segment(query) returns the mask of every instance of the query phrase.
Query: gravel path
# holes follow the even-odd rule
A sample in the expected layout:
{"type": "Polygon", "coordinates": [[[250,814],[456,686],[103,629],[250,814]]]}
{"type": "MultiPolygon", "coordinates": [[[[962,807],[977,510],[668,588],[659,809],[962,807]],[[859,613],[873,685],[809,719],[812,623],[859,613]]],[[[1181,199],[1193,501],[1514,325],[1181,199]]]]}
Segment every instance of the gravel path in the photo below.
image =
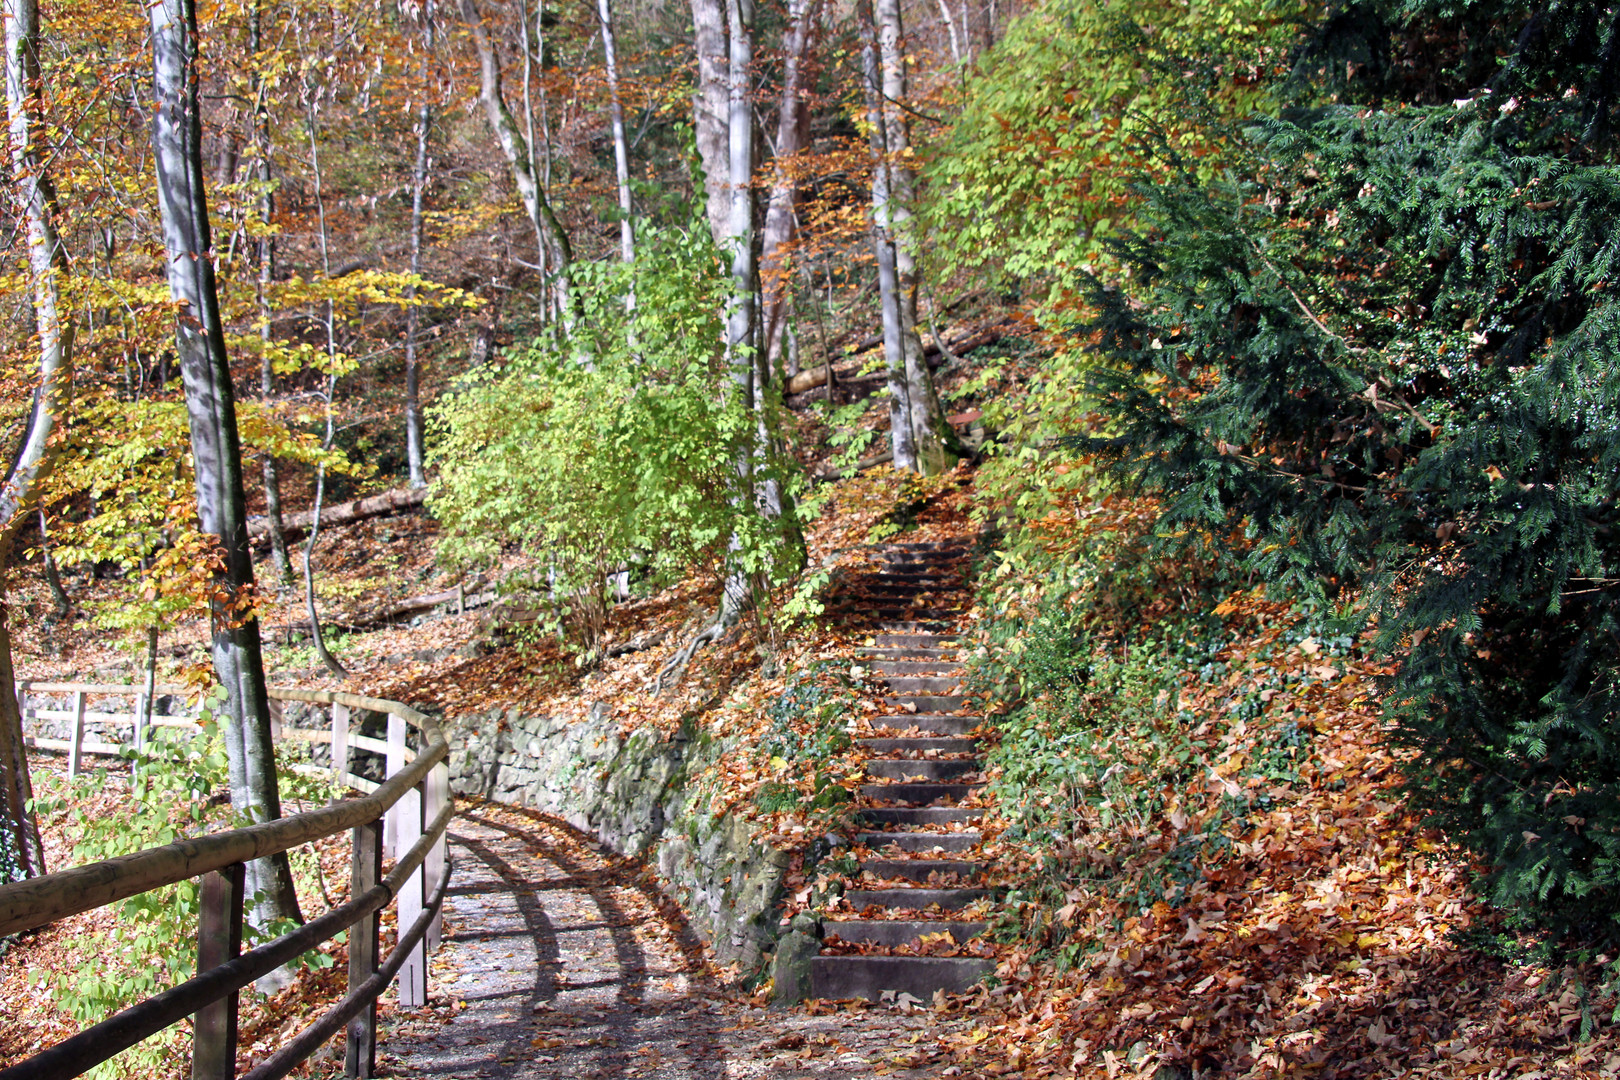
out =
{"type": "Polygon", "coordinates": [[[454,874],[446,903],[444,946],[432,963],[429,1009],[398,1017],[381,1042],[383,1074],[475,1080],[638,1078],[646,1080],[725,1080],[766,1077],[793,1080],[880,1075],[904,1078],[949,1075],[935,1049],[936,1036],[964,1025],[960,1019],[937,1024],[931,1014],[857,1006],[812,1016],[808,1009],[768,1010],[722,988],[707,972],[676,911],[632,862],[605,853],[582,834],[547,816],[485,804],[464,812],[451,826],[454,874]]]}

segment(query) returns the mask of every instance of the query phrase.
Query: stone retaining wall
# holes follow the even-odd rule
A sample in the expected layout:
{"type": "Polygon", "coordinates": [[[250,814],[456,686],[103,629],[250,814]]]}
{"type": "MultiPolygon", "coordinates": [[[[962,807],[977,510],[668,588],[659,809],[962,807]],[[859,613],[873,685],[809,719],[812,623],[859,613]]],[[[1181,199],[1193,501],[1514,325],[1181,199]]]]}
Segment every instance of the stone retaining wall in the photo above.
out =
{"type": "Polygon", "coordinates": [[[444,723],[451,747],[450,770],[452,791],[555,814],[620,854],[653,860],[694,929],[708,939],[721,963],[738,963],[744,971],[759,969],[776,938],[777,909],[788,862],[786,855],[755,838],[747,822],[729,815],[712,816],[694,804],[699,800],[687,782],[716,760],[723,747],[705,736],[665,738],[649,733],[625,734],[600,703],[585,723],[522,715],[517,709],[466,716],[444,723]]]}

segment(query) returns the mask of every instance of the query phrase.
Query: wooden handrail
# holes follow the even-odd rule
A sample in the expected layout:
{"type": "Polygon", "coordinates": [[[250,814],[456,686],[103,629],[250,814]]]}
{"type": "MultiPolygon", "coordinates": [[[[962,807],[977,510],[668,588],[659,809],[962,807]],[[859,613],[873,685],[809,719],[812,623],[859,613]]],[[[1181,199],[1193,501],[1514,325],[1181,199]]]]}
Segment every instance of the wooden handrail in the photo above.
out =
{"type": "MultiPolygon", "coordinates": [[[[407,764],[402,741],[389,752],[391,774],[371,794],[342,801],[313,812],[179,842],[0,887],[0,936],[25,930],[176,882],[204,875],[236,875],[237,889],[204,889],[236,897],[227,912],[209,912],[200,933],[199,957],[241,925],[240,872],[243,863],[351,829],[355,836],[351,900],[276,940],[199,972],[195,978],[148,999],[0,1073],[0,1080],[70,1078],[192,1013],[197,1014],[193,1078],[233,1075],[235,1051],[235,996],[240,989],[346,929],[360,925],[351,939],[350,993],[316,1027],[328,1024],[336,1011],[347,1010],[337,1024],[372,1006],[361,1029],[351,1026],[347,1075],[369,1077],[374,1071],[375,999],[399,970],[409,964],[413,976],[401,980],[402,1005],[426,1002],[424,941],[436,938],[436,925],[449,874],[444,844],[453,805],[448,792],[447,743],[433,719],[399,703],[341,692],[271,689],[272,699],[331,705],[336,726],[346,726],[349,709],[362,708],[390,714],[393,742],[402,740],[405,723],[421,731],[424,743],[407,764]],[[397,897],[401,899],[400,923],[411,917],[411,928],[380,970],[376,963],[377,912],[397,897]],[[380,862],[382,821],[387,815],[391,832],[409,844],[385,879],[364,867],[368,859],[380,862]],[[423,895],[424,875],[432,875],[431,897],[423,895]]],[[[282,1075],[333,1033],[331,1029],[296,1057],[278,1054],[282,1075]]],[[[339,777],[346,777],[346,762],[333,762],[339,777]]],[[[59,684],[81,694],[81,684],[59,684]]]]}

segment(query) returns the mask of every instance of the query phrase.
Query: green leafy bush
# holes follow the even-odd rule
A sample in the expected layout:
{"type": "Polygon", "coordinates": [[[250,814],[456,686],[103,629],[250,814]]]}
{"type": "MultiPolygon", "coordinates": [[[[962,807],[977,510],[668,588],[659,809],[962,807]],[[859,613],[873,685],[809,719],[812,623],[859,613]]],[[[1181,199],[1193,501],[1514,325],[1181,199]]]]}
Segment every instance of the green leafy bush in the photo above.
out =
{"type": "Polygon", "coordinates": [[[582,312],[566,347],[540,338],[500,366],[475,372],[431,411],[439,471],[431,503],[447,530],[440,551],[446,559],[466,564],[491,559],[509,543],[539,556],[546,569],[535,587],[555,600],[555,627],[576,630],[586,651],[594,647],[605,613],[607,576],[631,564],[664,583],[694,568],[731,569],[774,584],[798,569],[794,516],[764,514],[756,504],[755,484],[769,478],[786,487],[787,463],[760,441],[760,417],[729,374],[721,343],[729,283],[707,232],[646,229],[634,264],[582,263],[573,270],[582,312]]]}

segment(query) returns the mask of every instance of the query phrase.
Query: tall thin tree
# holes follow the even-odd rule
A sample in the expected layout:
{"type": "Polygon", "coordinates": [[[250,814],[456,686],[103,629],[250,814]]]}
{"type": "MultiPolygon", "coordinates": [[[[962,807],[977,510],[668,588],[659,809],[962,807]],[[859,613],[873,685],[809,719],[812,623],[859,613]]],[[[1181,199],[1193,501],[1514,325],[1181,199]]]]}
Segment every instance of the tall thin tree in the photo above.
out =
{"type": "Polygon", "coordinates": [[[773,148],[772,179],[762,230],[760,264],[763,330],[767,369],[774,373],[778,368],[787,320],[787,251],[797,229],[797,199],[800,186],[793,159],[806,148],[809,130],[808,57],[813,46],[821,0],[788,0],[788,26],[782,43],[783,71],[778,107],[776,140],[773,148]]]}
{"type": "Polygon", "coordinates": [[[629,150],[620,85],[616,43],[611,0],[598,0],[597,11],[602,36],[605,70],[610,100],[610,115],[614,149],[618,200],[621,255],[622,260],[627,263],[633,262],[635,257],[635,238],[632,197],[629,168],[629,150]]]}
{"type": "MultiPolygon", "coordinates": [[[[198,74],[200,44],[194,0],[158,0],[147,7],[154,66],[153,150],[170,291],[179,308],[174,341],[183,377],[195,472],[200,528],[218,541],[210,611],[214,669],[227,694],[225,736],[233,807],[253,821],[265,821],[281,817],[258,620],[254,607],[254,574],[248,541],[241,457],[233,388],[218,302],[202,161],[198,74]]],[[[261,926],[278,917],[301,918],[288,864],[285,855],[250,863],[247,892],[257,897],[253,921],[261,926]]]]}
{"type": "MultiPolygon", "coordinates": [[[[51,439],[68,404],[72,378],[74,327],[62,304],[60,279],[67,271],[66,255],[55,226],[56,203],[46,167],[45,128],[42,115],[41,28],[38,0],[4,0],[5,71],[13,192],[26,242],[41,373],[22,446],[0,492],[0,575],[7,574],[15,538],[53,465],[51,439]]],[[[7,829],[4,844],[14,875],[31,876],[45,872],[44,855],[36,821],[27,807],[32,794],[12,657],[8,607],[0,588],[0,776],[7,829]]]]}
{"type": "MultiPolygon", "coordinates": [[[[416,147],[412,178],[412,208],[410,228],[410,272],[415,279],[421,273],[424,232],[424,202],[431,162],[429,151],[433,116],[433,90],[430,76],[436,42],[436,4],[428,0],[421,8],[423,47],[420,82],[421,100],[416,121],[416,147]]],[[[420,362],[419,357],[420,309],[417,303],[418,289],[414,281],[407,288],[405,356],[405,423],[408,473],[410,487],[419,488],[426,484],[423,462],[423,420],[420,398],[420,362]]]]}
{"type": "MultiPolygon", "coordinates": [[[[253,70],[251,85],[253,95],[252,140],[257,186],[258,236],[254,245],[256,302],[261,343],[259,390],[262,401],[269,402],[275,394],[271,292],[275,276],[276,240],[274,229],[275,197],[272,164],[273,141],[269,100],[270,80],[263,74],[265,65],[262,4],[255,0],[249,11],[249,45],[253,70]]],[[[278,582],[291,582],[292,569],[282,518],[279,467],[274,455],[266,453],[262,461],[262,482],[272,560],[278,582]]]]}
{"type": "Polygon", "coordinates": [[[504,96],[501,61],[496,44],[490,34],[476,0],[461,0],[462,11],[480,64],[480,95],[489,125],[507,159],[516,186],[552,279],[549,288],[553,313],[566,325],[572,318],[574,301],[569,283],[569,267],[573,260],[572,246],[539,182],[529,141],[521,130],[504,96]]]}

